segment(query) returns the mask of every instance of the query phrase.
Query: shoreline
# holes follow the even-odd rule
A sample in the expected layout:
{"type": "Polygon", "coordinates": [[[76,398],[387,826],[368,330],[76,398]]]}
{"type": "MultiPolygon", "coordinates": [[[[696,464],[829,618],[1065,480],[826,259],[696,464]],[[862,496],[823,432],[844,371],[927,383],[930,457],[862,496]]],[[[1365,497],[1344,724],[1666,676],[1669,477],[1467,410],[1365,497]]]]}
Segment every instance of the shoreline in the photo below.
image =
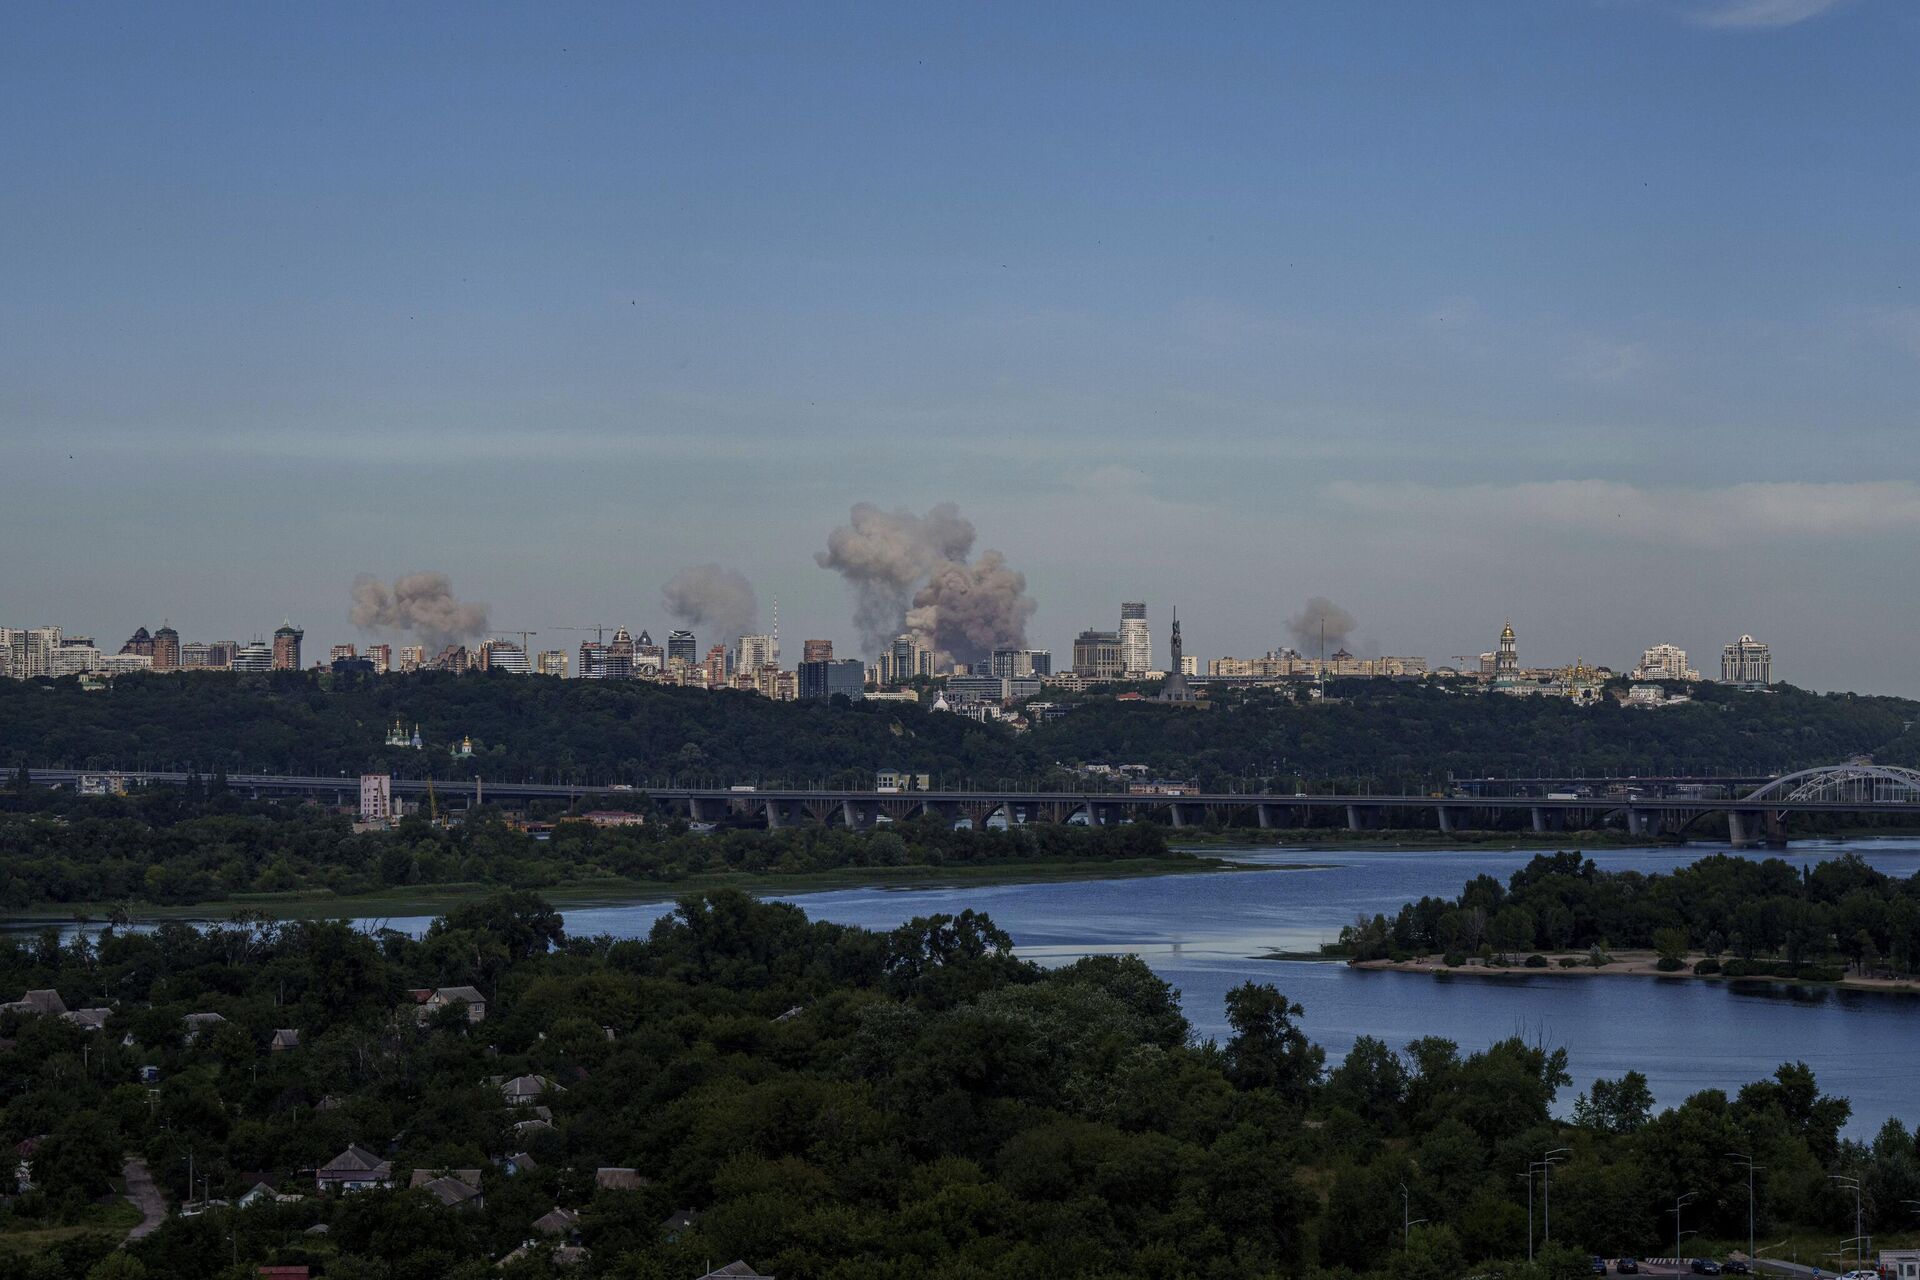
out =
{"type": "MultiPolygon", "coordinates": [[[[1662,971],[1656,968],[1657,955],[1653,951],[1629,950],[1612,953],[1614,959],[1598,969],[1587,964],[1583,953],[1549,953],[1546,968],[1529,968],[1524,965],[1492,966],[1476,962],[1449,968],[1440,955],[1427,955],[1404,961],[1387,960],[1341,961],[1351,968],[1394,973],[1491,979],[1518,977],[1589,978],[1623,977],[1732,983],[1755,982],[1798,986],[1814,989],[1843,990],[1899,995],[1920,995],[1920,978],[1892,979],[1862,977],[1848,973],[1835,982],[1769,975],[1730,976],[1723,973],[1695,974],[1690,966],[1705,955],[1690,952],[1679,971],[1662,971]],[[1577,967],[1563,968],[1558,964],[1563,955],[1581,961],[1577,967]]],[[[1303,957],[1269,954],[1262,959],[1299,959],[1303,957]]],[[[1328,961],[1339,961],[1340,957],[1323,957],[1328,961]]]]}
{"type": "MultiPolygon", "coordinates": [[[[1245,871],[1314,870],[1313,866],[1270,867],[1197,852],[1164,857],[1105,861],[1083,860],[968,866],[853,867],[785,874],[709,873],[670,881],[599,877],[530,888],[561,910],[670,900],[690,894],[734,887],[758,897],[854,889],[929,889],[1119,879],[1245,871]]],[[[265,912],[278,919],[321,919],[433,915],[517,886],[456,881],[354,894],[299,889],[282,894],[244,894],[186,904],[136,904],[134,924],[173,920],[224,920],[239,912],[265,912]]],[[[18,931],[44,925],[104,923],[109,913],[124,902],[41,903],[0,913],[0,931],[18,931]]]]}

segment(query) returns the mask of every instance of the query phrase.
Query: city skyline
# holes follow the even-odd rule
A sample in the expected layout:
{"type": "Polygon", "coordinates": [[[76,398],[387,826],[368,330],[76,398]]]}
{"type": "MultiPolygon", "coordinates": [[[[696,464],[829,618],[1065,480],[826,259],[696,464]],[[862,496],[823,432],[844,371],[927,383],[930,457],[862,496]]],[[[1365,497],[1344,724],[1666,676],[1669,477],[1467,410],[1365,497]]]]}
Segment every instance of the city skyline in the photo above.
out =
{"type": "Polygon", "coordinates": [[[1030,641],[1063,654],[1082,628],[1115,628],[1113,600],[1179,601],[1192,653],[1264,653],[1300,599],[1338,600],[1376,652],[1476,653],[1510,613],[1535,652],[1627,660],[1659,639],[1704,655],[1746,632],[1793,656],[1782,671],[1807,687],[1920,694],[1902,645],[1920,595],[1920,474],[1906,446],[1920,373],[1919,87],[1908,66],[1920,12],[1890,0],[1760,5],[1738,0],[1491,1],[1471,6],[977,7],[969,13],[759,10],[726,18],[642,5],[471,13],[463,9],[188,12],[42,7],[9,12],[0,51],[0,132],[14,180],[0,239],[0,529],[0,609],[14,626],[56,622],[116,645],[133,623],[243,642],[291,616],[315,649],[371,639],[343,622],[357,576],[444,572],[512,629],[615,621],[666,631],[658,585],[688,566],[722,565],[780,600],[784,633],[854,642],[848,586],[813,560],[855,503],[922,512],[955,501],[1037,601],[1030,641]]]}

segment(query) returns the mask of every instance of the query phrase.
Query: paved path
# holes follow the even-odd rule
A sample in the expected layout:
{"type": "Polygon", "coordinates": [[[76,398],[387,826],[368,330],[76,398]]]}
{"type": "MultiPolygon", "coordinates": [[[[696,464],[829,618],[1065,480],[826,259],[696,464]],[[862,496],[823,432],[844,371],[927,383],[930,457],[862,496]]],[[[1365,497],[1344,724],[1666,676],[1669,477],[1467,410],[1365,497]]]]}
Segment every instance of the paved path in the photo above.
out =
{"type": "Polygon", "coordinates": [[[126,1198],[142,1211],[142,1220],[131,1229],[127,1237],[128,1242],[140,1239],[151,1233],[165,1220],[167,1213],[165,1201],[155,1184],[144,1160],[138,1157],[129,1157],[124,1165],[123,1174],[126,1185],[126,1198]]]}

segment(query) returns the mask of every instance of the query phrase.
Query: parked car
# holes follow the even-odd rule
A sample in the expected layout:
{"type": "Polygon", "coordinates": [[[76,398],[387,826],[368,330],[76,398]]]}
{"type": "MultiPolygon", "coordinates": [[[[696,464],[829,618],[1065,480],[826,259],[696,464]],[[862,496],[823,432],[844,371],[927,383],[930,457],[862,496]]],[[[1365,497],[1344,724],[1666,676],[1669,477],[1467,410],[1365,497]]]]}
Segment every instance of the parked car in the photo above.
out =
{"type": "Polygon", "coordinates": [[[1596,1255],[1591,1258],[1590,1273],[1596,1276],[1603,1276],[1607,1274],[1608,1268],[1606,1259],[1596,1255]]]}
{"type": "Polygon", "coordinates": [[[1721,1264],[1723,1272],[1730,1275],[1751,1275],[1753,1270],[1750,1262],[1734,1259],[1721,1264]]]}
{"type": "Polygon", "coordinates": [[[1614,1267],[1615,1272],[1619,1274],[1635,1275],[1639,1274],[1640,1270],[1637,1260],[1631,1257],[1623,1257],[1615,1260],[1614,1267]]]}
{"type": "Polygon", "coordinates": [[[1695,1258],[1690,1260],[1690,1270],[1697,1275],[1718,1275],[1722,1273],[1722,1267],[1716,1260],[1709,1258],[1695,1258]]]}

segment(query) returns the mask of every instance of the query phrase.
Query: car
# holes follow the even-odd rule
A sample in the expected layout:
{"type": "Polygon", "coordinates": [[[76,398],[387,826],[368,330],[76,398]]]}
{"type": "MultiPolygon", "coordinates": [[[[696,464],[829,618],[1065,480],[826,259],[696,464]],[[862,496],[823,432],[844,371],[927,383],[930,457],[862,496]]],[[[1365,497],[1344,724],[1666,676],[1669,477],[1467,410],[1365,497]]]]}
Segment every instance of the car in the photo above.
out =
{"type": "Polygon", "coordinates": [[[1722,1273],[1722,1267],[1716,1260],[1709,1258],[1695,1258],[1690,1260],[1690,1270],[1697,1275],[1718,1275],[1722,1273]]]}
{"type": "Polygon", "coordinates": [[[1838,1280],[1880,1280],[1879,1272],[1871,1269],[1856,1269],[1844,1273],[1838,1280]]]}
{"type": "Polygon", "coordinates": [[[1730,1275],[1751,1275],[1753,1271],[1751,1264],[1743,1260],[1733,1259],[1722,1264],[1723,1272],[1730,1275]]]}
{"type": "Polygon", "coordinates": [[[1615,1261],[1614,1268],[1617,1274],[1639,1274],[1640,1270],[1637,1260],[1631,1257],[1622,1257],[1615,1261]]]}
{"type": "Polygon", "coordinates": [[[1607,1274],[1608,1268],[1606,1259],[1596,1255],[1591,1258],[1590,1265],[1590,1273],[1596,1276],[1603,1276],[1607,1274]]]}

